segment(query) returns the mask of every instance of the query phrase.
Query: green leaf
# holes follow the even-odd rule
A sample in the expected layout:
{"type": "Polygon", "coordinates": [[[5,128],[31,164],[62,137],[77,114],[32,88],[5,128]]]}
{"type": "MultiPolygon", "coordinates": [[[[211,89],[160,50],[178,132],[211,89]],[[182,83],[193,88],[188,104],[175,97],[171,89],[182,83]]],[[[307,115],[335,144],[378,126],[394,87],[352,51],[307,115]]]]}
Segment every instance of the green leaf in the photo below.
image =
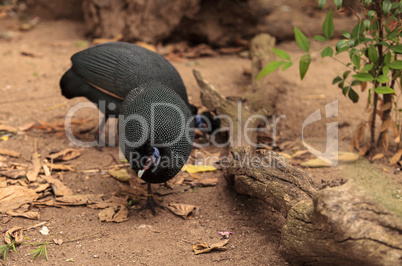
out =
{"type": "Polygon", "coordinates": [[[398,37],[399,32],[398,31],[394,31],[390,33],[387,37],[388,39],[393,40],[393,39],[398,37]]]}
{"type": "Polygon", "coordinates": [[[324,36],[328,39],[329,39],[333,36],[334,32],[334,25],[333,20],[332,9],[329,9],[329,10],[323,24],[322,29],[324,36]]]}
{"type": "Polygon", "coordinates": [[[345,40],[341,40],[337,42],[336,47],[335,47],[337,52],[339,53],[345,50],[342,49],[347,48],[347,46],[349,42],[350,41],[343,39],[345,40]]]}
{"type": "Polygon", "coordinates": [[[344,89],[344,81],[342,80],[338,85],[338,87],[342,89],[343,87],[344,89]]]}
{"type": "Polygon", "coordinates": [[[323,58],[327,56],[332,57],[333,55],[333,49],[329,46],[327,46],[321,53],[321,57],[323,58]]]}
{"type": "Polygon", "coordinates": [[[332,82],[332,84],[335,84],[343,80],[340,76],[338,76],[334,78],[332,82]]]}
{"type": "Polygon", "coordinates": [[[327,0],[319,0],[319,4],[318,2],[319,6],[319,9],[322,9],[326,1],[327,0]]]}
{"type": "Polygon", "coordinates": [[[342,89],[342,93],[346,96],[348,91],[350,88],[351,87],[347,86],[343,88],[342,89]]]}
{"type": "Polygon", "coordinates": [[[284,71],[293,65],[293,63],[291,62],[285,62],[287,63],[283,64],[282,70],[284,71]]]}
{"type": "Polygon", "coordinates": [[[347,31],[343,30],[341,31],[343,36],[346,38],[350,39],[351,38],[351,34],[347,31]]]}
{"type": "Polygon", "coordinates": [[[359,98],[359,96],[351,87],[348,93],[349,98],[355,103],[358,102],[359,98]]]}
{"type": "Polygon", "coordinates": [[[367,7],[372,1],[373,0],[371,0],[365,0],[365,2],[364,2],[367,7]]]}
{"type": "Polygon", "coordinates": [[[279,67],[285,63],[287,62],[283,61],[273,61],[268,64],[268,65],[264,67],[258,75],[256,79],[257,81],[261,78],[273,72],[279,68],[279,67]]]}
{"type": "Polygon", "coordinates": [[[392,51],[398,54],[402,54],[402,45],[395,45],[397,46],[392,46],[391,49],[392,51]]]}
{"type": "Polygon", "coordinates": [[[387,64],[390,68],[395,69],[402,69],[402,62],[401,60],[398,60],[391,62],[387,64]]]}
{"type": "Polygon", "coordinates": [[[374,80],[373,76],[371,74],[367,73],[360,73],[358,74],[352,75],[353,78],[360,81],[370,81],[374,80]]]}
{"type": "Polygon", "coordinates": [[[384,0],[382,7],[382,9],[385,15],[386,13],[386,15],[390,12],[392,5],[392,4],[390,0],[384,0]]]}
{"type": "Polygon", "coordinates": [[[360,69],[361,56],[358,54],[353,54],[351,58],[351,60],[353,64],[356,68],[356,69],[360,69]]]}
{"type": "Polygon", "coordinates": [[[383,71],[383,75],[386,75],[386,77],[389,73],[389,67],[388,66],[384,66],[382,70],[383,71]]]}
{"type": "Polygon", "coordinates": [[[371,62],[376,63],[378,62],[378,56],[377,51],[374,45],[370,45],[368,49],[368,56],[371,61],[371,62]]]}
{"type": "Polygon", "coordinates": [[[302,81],[304,77],[307,72],[308,69],[311,61],[311,57],[310,54],[307,54],[301,57],[299,64],[300,76],[300,77],[302,81]]]}
{"type": "Polygon", "coordinates": [[[370,27],[370,21],[366,19],[363,21],[364,28],[367,29],[370,27]]]}
{"type": "Polygon", "coordinates": [[[363,31],[364,27],[363,23],[359,23],[353,28],[352,33],[352,38],[357,38],[363,31]]]}
{"type": "Polygon", "coordinates": [[[386,64],[390,63],[391,59],[391,55],[392,56],[390,51],[389,51],[385,54],[384,59],[384,63],[386,64]]]}
{"type": "Polygon", "coordinates": [[[387,86],[380,86],[382,87],[378,87],[373,90],[378,94],[387,94],[396,93],[395,90],[394,90],[391,88],[387,86]]]}
{"type": "Polygon", "coordinates": [[[373,16],[375,15],[373,14],[377,13],[373,10],[371,10],[367,13],[367,17],[370,18],[373,16]]]}
{"type": "Polygon", "coordinates": [[[381,75],[379,76],[378,76],[376,80],[381,83],[385,83],[390,81],[388,77],[389,76],[381,75]]]}
{"type": "Polygon", "coordinates": [[[347,78],[351,71],[345,71],[343,74],[343,79],[345,80],[347,78]]]}
{"type": "Polygon", "coordinates": [[[299,48],[307,52],[309,52],[309,50],[310,46],[309,41],[305,35],[296,27],[294,27],[295,39],[297,44],[299,48]]]}
{"type": "Polygon", "coordinates": [[[324,41],[328,41],[328,39],[327,39],[323,36],[319,35],[315,35],[313,38],[314,40],[323,42],[324,41]]]}
{"type": "Polygon", "coordinates": [[[370,71],[373,67],[375,65],[371,64],[367,64],[362,68],[361,72],[365,72],[370,71]]]}
{"type": "Polygon", "coordinates": [[[340,8],[342,4],[342,0],[334,0],[334,2],[338,10],[340,8]]]}
{"type": "Polygon", "coordinates": [[[362,82],[357,80],[353,80],[351,84],[351,86],[355,86],[363,84],[362,83],[362,82]]]}
{"type": "Polygon", "coordinates": [[[279,58],[287,60],[291,60],[290,55],[285,51],[280,49],[274,48],[272,48],[272,50],[279,58]]]}

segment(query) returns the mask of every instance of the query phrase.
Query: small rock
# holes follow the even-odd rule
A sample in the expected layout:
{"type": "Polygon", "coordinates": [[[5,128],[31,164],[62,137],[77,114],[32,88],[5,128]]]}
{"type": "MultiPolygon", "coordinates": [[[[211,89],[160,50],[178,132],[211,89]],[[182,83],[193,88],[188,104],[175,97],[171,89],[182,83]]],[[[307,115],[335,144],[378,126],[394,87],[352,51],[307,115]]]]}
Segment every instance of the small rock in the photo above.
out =
{"type": "Polygon", "coordinates": [[[43,226],[41,230],[39,232],[43,235],[48,235],[49,234],[49,230],[47,226],[43,226]]]}

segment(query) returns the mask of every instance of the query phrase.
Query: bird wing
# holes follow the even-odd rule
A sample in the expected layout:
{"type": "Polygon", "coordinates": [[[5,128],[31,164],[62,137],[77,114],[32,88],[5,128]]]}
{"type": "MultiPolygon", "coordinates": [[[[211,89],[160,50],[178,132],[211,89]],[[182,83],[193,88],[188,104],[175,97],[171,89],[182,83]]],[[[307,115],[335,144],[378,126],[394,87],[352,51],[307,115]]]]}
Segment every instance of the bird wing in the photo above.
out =
{"type": "Polygon", "coordinates": [[[162,56],[158,54],[139,46],[127,43],[119,42],[112,42],[95,46],[77,53],[72,56],[71,60],[73,64],[72,68],[75,73],[93,86],[104,92],[124,99],[132,89],[152,80],[158,81],[174,90],[186,101],[188,101],[186,90],[180,76],[175,68],[162,56]]]}

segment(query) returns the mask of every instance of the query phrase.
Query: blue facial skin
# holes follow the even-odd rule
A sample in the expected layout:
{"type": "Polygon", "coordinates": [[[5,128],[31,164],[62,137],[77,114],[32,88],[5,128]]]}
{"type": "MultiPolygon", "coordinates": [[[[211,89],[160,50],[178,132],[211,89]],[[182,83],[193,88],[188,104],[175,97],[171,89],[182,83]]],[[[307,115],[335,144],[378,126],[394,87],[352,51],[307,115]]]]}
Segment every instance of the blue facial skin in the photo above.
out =
{"type": "Polygon", "coordinates": [[[195,126],[197,128],[202,128],[203,124],[203,122],[201,118],[201,115],[197,114],[195,118],[195,122],[194,120],[195,126]]]}
{"type": "Polygon", "coordinates": [[[151,156],[153,161],[155,165],[158,165],[160,161],[160,153],[158,149],[154,147],[153,146],[154,151],[152,156],[151,156]]]}

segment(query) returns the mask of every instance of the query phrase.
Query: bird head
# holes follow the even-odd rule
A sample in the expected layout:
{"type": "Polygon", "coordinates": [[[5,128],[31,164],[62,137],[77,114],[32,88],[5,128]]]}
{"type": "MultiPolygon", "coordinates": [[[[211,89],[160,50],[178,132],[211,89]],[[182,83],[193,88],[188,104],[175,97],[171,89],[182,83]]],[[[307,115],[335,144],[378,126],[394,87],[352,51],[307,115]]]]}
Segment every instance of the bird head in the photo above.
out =
{"type": "Polygon", "coordinates": [[[191,152],[194,139],[194,126],[191,119],[191,114],[185,102],[172,90],[158,82],[149,82],[130,92],[123,103],[119,117],[119,140],[121,149],[127,159],[130,163],[132,169],[137,172],[142,179],[149,183],[162,183],[174,177],[181,169],[187,160],[191,152]]]}

